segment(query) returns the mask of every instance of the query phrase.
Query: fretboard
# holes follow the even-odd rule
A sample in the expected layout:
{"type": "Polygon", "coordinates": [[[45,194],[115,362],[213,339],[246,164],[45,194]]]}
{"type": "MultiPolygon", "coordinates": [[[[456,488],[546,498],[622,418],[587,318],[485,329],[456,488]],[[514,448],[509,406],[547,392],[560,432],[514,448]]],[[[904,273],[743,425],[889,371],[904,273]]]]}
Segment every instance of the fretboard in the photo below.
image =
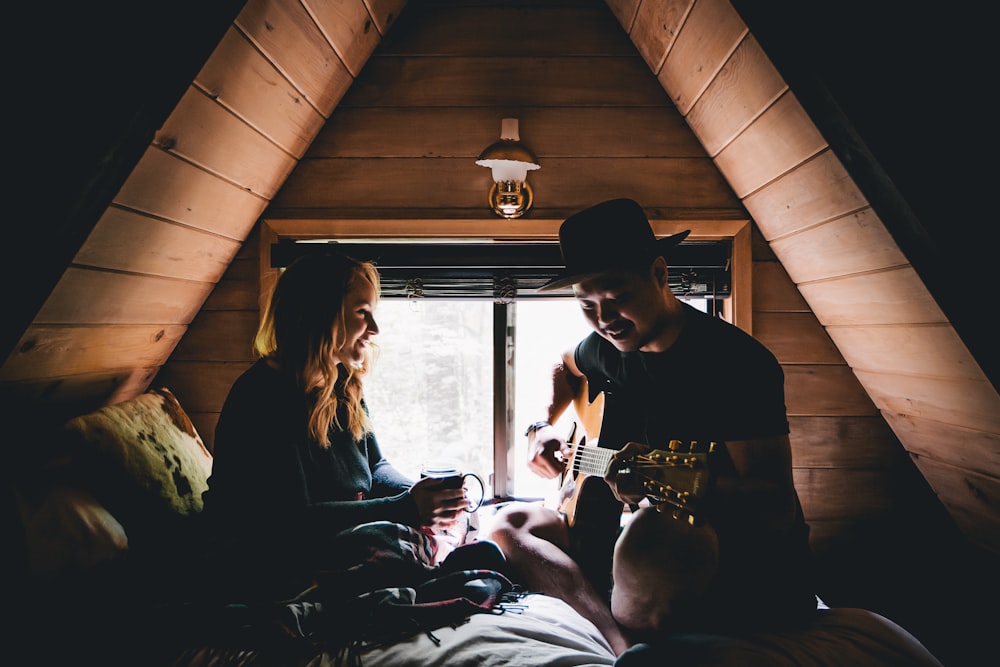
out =
{"type": "Polygon", "coordinates": [[[587,445],[582,442],[578,445],[574,456],[573,467],[574,472],[589,475],[594,475],[602,477],[606,474],[609,468],[611,459],[617,450],[609,448],[604,448],[594,445],[587,445]]]}

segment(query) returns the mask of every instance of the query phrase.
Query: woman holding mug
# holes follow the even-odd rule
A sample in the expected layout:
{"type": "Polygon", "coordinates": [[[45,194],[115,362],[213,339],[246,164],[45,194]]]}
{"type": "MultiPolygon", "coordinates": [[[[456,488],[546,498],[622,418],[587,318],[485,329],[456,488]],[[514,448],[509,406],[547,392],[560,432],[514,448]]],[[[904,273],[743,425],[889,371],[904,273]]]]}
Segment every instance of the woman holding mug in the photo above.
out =
{"type": "Polygon", "coordinates": [[[287,268],[278,279],[253,344],[260,359],[235,381],[225,402],[216,428],[213,471],[204,498],[204,519],[216,549],[218,574],[244,598],[283,599],[303,591],[331,553],[330,539],[343,529],[374,521],[389,521],[442,532],[451,528],[468,504],[463,490],[429,477],[414,482],[395,469],[382,453],[371,426],[361,383],[371,366],[378,327],[374,317],[381,282],[375,265],[334,253],[303,256],[287,268]]]}

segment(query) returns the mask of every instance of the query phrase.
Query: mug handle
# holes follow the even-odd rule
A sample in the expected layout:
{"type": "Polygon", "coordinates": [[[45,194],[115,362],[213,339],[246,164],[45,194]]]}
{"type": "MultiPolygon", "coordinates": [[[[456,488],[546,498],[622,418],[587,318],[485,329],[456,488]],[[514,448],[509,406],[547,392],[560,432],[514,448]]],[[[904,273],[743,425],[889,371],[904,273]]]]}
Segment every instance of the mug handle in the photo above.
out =
{"type": "Polygon", "coordinates": [[[482,479],[475,473],[470,472],[463,475],[463,479],[468,477],[474,478],[480,487],[481,492],[478,503],[474,507],[470,505],[467,509],[466,507],[464,511],[472,513],[479,509],[485,501],[485,485],[482,479]]]}

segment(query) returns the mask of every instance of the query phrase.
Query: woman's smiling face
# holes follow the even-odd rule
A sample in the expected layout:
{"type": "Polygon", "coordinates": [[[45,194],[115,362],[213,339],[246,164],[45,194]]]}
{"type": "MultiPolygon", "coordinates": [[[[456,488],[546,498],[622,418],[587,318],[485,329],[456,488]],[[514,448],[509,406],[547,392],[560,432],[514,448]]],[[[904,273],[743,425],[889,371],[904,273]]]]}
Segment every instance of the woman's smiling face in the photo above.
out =
{"type": "Polygon", "coordinates": [[[343,305],[345,341],[338,351],[338,358],[341,363],[350,366],[358,366],[364,359],[366,348],[372,343],[371,339],[378,334],[379,329],[374,317],[374,310],[378,299],[374,286],[366,280],[360,277],[345,296],[343,305]]]}

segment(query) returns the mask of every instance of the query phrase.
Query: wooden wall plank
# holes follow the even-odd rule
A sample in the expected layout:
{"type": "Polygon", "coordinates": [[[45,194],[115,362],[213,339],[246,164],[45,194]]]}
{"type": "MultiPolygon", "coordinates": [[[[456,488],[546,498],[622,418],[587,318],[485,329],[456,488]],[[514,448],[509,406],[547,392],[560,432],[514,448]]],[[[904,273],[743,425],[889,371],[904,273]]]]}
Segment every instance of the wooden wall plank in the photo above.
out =
{"type": "Polygon", "coordinates": [[[872,209],[866,208],[861,210],[771,241],[771,247],[794,282],[799,283],[852,274],[907,265],[907,260],[872,209]]]}
{"type": "Polygon", "coordinates": [[[670,101],[639,57],[597,58],[584,56],[568,58],[498,57],[466,57],[461,59],[431,56],[413,59],[400,57],[377,56],[370,59],[362,76],[351,87],[341,103],[346,106],[375,107],[409,106],[418,107],[450,107],[463,106],[508,108],[526,106],[598,106],[612,104],[616,106],[661,106],[670,101]],[[607,92],[615,91],[612,99],[607,92]]]}
{"type": "Polygon", "coordinates": [[[303,4],[352,77],[357,77],[365,63],[379,44],[381,37],[373,21],[363,0],[342,0],[338,2],[329,2],[321,0],[302,0],[303,4]]]}
{"type": "Polygon", "coordinates": [[[810,364],[844,364],[844,360],[837,347],[812,313],[757,311],[754,316],[754,337],[761,341],[777,358],[781,364],[805,363],[810,364]]]}
{"type": "MultiPolygon", "coordinates": [[[[294,208],[364,208],[374,204],[388,208],[420,207],[482,211],[489,214],[484,203],[491,181],[491,173],[468,159],[448,158],[424,159],[386,158],[377,160],[351,159],[303,160],[273,202],[273,207],[287,213],[294,208]]],[[[743,210],[708,158],[551,158],[527,178],[535,193],[535,207],[553,207],[574,211],[579,209],[581,187],[586,188],[588,200],[595,202],[616,197],[634,197],[646,208],[669,207],[698,209],[713,208],[743,210]]]]}
{"type": "Polygon", "coordinates": [[[852,519],[872,520],[880,515],[889,520],[901,501],[896,492],[899,485],[890,471],[866,469],[817,468],[794,468],[793,473],[794,480],[807,522],[852,519]]]}
{"type": "Polygon", "coordinates": [[[276,0],[249,0],[234,23],[254,44],[324,117],[328,117],[353,81],[353,77],[300,2],[276,0]]]}
{"type": "Polygon", "coordinates": [[[809,307],[802,295],[788,276],[781,264],[776,261],[755,261],[753,267],[754,280],[753,285],[753,307],[755,312],[761,311],[810,312],[809,307]]]}
{"type": "Polygon", "coordinates": [[[676,38],[681,26],[694,5],[694,0],[665,0],[661,2],[644,2],[639,0],[637,8],[630,8],[626,2],[609,2],[621,24],[630,25],[629,34],[637,50],[653,72],[659,72],[661,66],[676,38]],[[632,18],[631,24],[625,22],[626,17],[632,18]]]}
{"type": "Polygon", "coordinates": [[[786,92],[788,87],[751,34],[747,34],[706,89],[698,98],[685,116],[689,126],[709,154],[714,157],[754,120],[786,92]]]}
{"type": "Polygon", "coordinates": [[[495,57],[510,56],[528,56],[536,58],[589,56],[636,57],[636,52],[625,31],[616,23],[605,4],[599,0],[585,0],[569,3],[527,3],[521,6],[507,2],[473,4],[468,2],[459,12],[451,2],[425,3],[418,12],[408,13],[400,19],[399,27],[386,38],[375,56],[444,56],[458,58],[470,55],[495,57]],[[489,30],[475,29],[482,26],[489,26],[489,30]]]}
{"type": "Polygon", "coordinates": [[[295,159],[261,134],[254,128],[210,98],[200,88],[190,87],[174,110],[154,137],[153,145],[178,156],[226,179],[266,199],[270,200],[295,165],[295,159]]]}
{"type": "Polygon", "coordinates": [[[714,160],[739,197],[745,197],[823,150],[827,144],[792,93],[788,92],[718,154],[714,160]]]}
{"type": "Polygon", "coordinates": [[[240,246],[237,241],[118,207],[112,206],[107,209],[74,259],[75,264],[137,273],[143,273],[203,282],[216,282],[224,273],[240,246]]]}
{"type": "MultiPolygon", "coordinates": [[[[501,118],[477,108],[450,108],[445,111],[435,108],[359,108],[339,107],[308,150],[307,158],[340,157],[461,157],[475,162],[482,150],[499,138],[501,118]]],[[[518,118],[521,141],[533,151],[543,165],[547,157],[706,157],[706,153],[687,128],[683,117],[670,107],[607,108],[603,107],[527,107],[511,110],[512,116],[518,118]],[[622,124],[623,115],[628,115],[628,124],[622,124]]]]}
{"type": "Polygon", "coordinates": [[[854,417],[830,417],[794,416],[789,418],[793,459],[793,466],[797,468],[862,468],[892,470],[905,463],[909,465],[909,458],[896,436],[880,416],[854,417]]]}
{"type": "Polygon", "coordinates": [[[365,3],[368,8],[377,28],[382,36],[386,35],[406,6],[408,0],[365,0],[365,3]]]}
{"type": "Polygon", "coordinates": [[[942,323],[948,321],[919,278],[911,267],[900,267],[887,270],[848,276],[841,278],[799,284],[799,290],[824,326],[888,324],[942,323]]]}
{"type": "Polygon", "coordinates": [[[931,324],[912,326],[900,325],[868,327],[861,326],[843,327],[829,327],[829,334],[840,349],[844,351],[844,358],[853,368],[880,373],[895,373],[905,375],[922,375],[941,378],[969,379],[986,382],[985,376],[952,327],[944,324],[931,324]]]}
{"type": "Polygon", "coordinates": [[[747,26],[728,0],[698,0],[687,15],[658,73],[658,79],[680,112],[686,115],[740,43],[747,33],[747,26]]]}
{"type": "Polygon", "coordinates": [[[969,535],[973,535],[995,549],[1000,546],[1000,479],[994,476],[977,473],[945,463],[917,456],[915,463],[932,488],[957,521],[968,525],[962,526],[964,532],[969,535]]]}
{"type": "Polygon", "coordinates": [[[783,365],[785,376],[785,392],[786,410],[789,416],[872,416],[879,413],[848,366],[807,364],[783,365]]]}
{"type": "Polygon", "coordinates": [[[835,154],[829,149],[825,149],[815,157],[744,198],[744,204],[759,222],[762,234],[770,241],[821,222],[827,221],[867,207],[868,203],[835,154]]]}
{"type": "MultiPolygon", "coordinates": [[[[68,375],[60,373],[59,377],[36,377],[23,381],[3,381],[0,385],[0,402],[18,418],[40,418],[30,426],[37,429],[43,428],[42,421],[49,427],[58,429],[68,419],[120,401],[143,392],[157,373],[159,367],[130,367],[104,370],[98,372],[68,375]]],[[[21,451],[26,456],[34,452],[21,451]]]]}
{"type": "Polygon", "coordinates": [[[1000,434],[976,430],[953,424],[947,424],[918,416],[885,412],[883,415],[894,431],[906,445],[906,449],[914,455],[932,458],[938,461],[981,474],[987,474],[1000,468],[1000,434]]]}
{"type": "Polygon", "coordinates": [[[253,361],[256,357],[253,348],[253,341],[259,322],[258,310],[216,311],[201,311],[190,327],[183,340],[172,353],[170,361],[253,361]],[[219,332],[226,332],[225,337],[219,332]]]}
{"type": "Polygon", "coordinates": [[[325,119],[301,94],[247,39],[241,32],[231,27],[192,83],[214,100],[253,127],[293,157],[301,157],[309,147],[310,141],[322,127],[325,119]]]}
{"type": "Polygon", "coordinates": [[[196,412],[221,412],[222,406],[232,385],[241,374],[251,366],[253,362],[199,361],[172,361],[168,366],[164,366],[154,381],[155,386],[168,386],[177,396],[185,410],[191,409],[196,412]]]}
{"type": "Polygon", "coordinates": [[[124,359],[128,367],[157,366],[167,357],[187,329],[185,325],[54,326],[50,325],[32,325],[21,338],[17,347],[8,358],[0,371],[0,380],[14,381],[84,374],[95,374],[122,371],[124,359]]]}
{"type": "Polygon", "coordinates": [[[226,272],[216,285],[204,304],[201,312],[216,310],[256,310],[258,306],[258,257],[238,257],[230,264],[226,272]]]}
{"type": "Polygon", "coordinates": [[[213,284],[74,267],[69,267],[35,318],[35,324],[187,324],[191,322],[211,290],[213,284]]]}
{"type": "Polygon", "coordinates": [[[178,222],[242,242],[267,204],[266,200],[155,147],[149,147],[113,201],[123,207],[145,212],[158,217],[178,222]]]}
{"type": "Polygon", "coordinates": [[[944,379],[880,373],[858,370],[856,374],[877,406],[884,412],[915,415],[935,421],[962,426],[990,433],[1000,433],[1000,396],[988,383],[971,380],[944,379]]]}

